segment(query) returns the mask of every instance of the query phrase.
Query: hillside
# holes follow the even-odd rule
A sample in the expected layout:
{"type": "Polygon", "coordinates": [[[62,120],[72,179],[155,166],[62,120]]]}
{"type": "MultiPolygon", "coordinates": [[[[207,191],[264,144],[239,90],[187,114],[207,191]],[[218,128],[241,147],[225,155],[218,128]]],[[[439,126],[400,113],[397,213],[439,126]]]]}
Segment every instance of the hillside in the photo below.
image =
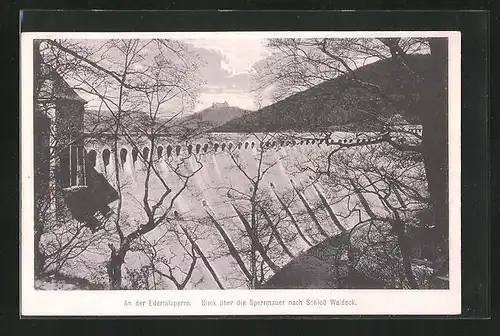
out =
{"type": "MultiPolygon", "coordinates": [[[[418,92],[414,89],[417,81],[401,64],[390,59],[386,59],[359,68],[355,72],[356,81],[351,77],[341,76],[322,83],[307,90],[297,93],[257,111],[232,120],[210,131],[217,132],[268,132],[289,130],[302,131],[334,130],[344,127],[352,130],[353,128],[372,129],[374,114],[378,117],[389,118],[395,114],[400,114],[410,122],[418,122],[408,111],[408,100],[418,98],[418,92]],[[378,85],[386,98],[382,99],[380,95],[375,93],[373,87],[364,86],[359,82],[364,82],[378,85]],[[390,105],[387,98],[392,101],[390,105]]],[[[414,55],[408,57],[407,62],[410,67],[425,75],[429,58],[427,55],[414,55]]]]}
{"type": "Polygon", "coordinates": [[[232,106],[230,106],[226,103],[215,103],[210,107],[205,109],[188,116],[184,117],[179,121],[186,126],[192,125],[206,129],[220,126],[236,118],[239,118],[246,115],[251,111],[232,106]]]}
{"type": "MultiPolygon", "coordinates": [[[[167,117],[157,116],[156,125],[165,124],[164,133],[174,135],[190,134],[202,132],[221,125],[231,120],[245,115],[251,112],[237,107],[230,106],[226,103],[215,103],[210,107],[195,113],[172,120],[167,117]]],[[[115,119],[109,111],[103,110],[99,111],[93,110],[85,110],[84,119],[85,130],[90,133],[106,132],[111,130],[115,124],[115,119]]],[[[151,122],[146,113],[135,111],[122,112],[122,123],[128,126],[129,131],[133,130],[137,128],[139,133],[144,131],[151,122]]]]}

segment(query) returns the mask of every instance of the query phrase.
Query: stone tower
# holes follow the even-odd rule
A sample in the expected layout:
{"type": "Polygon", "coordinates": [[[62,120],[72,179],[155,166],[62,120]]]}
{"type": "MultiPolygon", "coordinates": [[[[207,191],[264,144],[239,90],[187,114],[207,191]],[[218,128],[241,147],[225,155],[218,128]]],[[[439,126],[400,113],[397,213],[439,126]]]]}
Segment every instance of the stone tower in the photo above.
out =
{"type": "Polygon", "coordinates": [[[110,213],[109,203],[117,199],[117,193],[103,176],[94,170],[92,166],[87,163],[84,147],[84,118],[86,101],[79,96],[59,74],[43,64],[40,54],[35,50],[34,107],[34,129],[35,197],[36,201],[35,220],[41,223],[51,219],[41,217],[43,204],[51,203],[55,210],[57,218],[67,217],[67,210],[73,218],[88,225],[94,231],[99,225],[99,221],[95,215],[107,217],[110,213]]]}

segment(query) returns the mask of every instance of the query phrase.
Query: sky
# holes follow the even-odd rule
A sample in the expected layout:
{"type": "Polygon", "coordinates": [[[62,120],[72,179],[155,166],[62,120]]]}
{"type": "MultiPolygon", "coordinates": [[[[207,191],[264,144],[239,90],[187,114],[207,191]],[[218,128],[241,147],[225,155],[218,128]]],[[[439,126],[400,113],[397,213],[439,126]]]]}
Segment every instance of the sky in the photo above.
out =
{"type": "Polygon", "coordinates": [[[199,100],[194,110],[198,111],[210,106],[216,102],[222,102],[226,101],[229,105],[252,110],[257,108],[254,102],[254,95],[250,92],[251,82],[251,69],[254,64],[268,56],[270,53],[266,46],[267,40],[260,38],[245,38],[244,40],[226,39],[206,39],[186,40],[184,41],[194,47],[206,63],[200,70],[202,78],[206,82],[201,89],[199,100]]]}
{"type": "MultiPolygon", "coordinates": [[[[253,66],[262,61],[271,55],[271,50],[267,48],[267,39],[261,36],[247,36],[238,38],[233,35],[217,34],[204,38],[196,37],[179,38],[180,41],[187,44],[187,49],[196,52],[204,63],[199,70],[202,84],[195,106],[184,110],[185,114],[196,112],[208,107],[215,103],[227,102],[229,105],[251,110],[257,110],[255,95],[251,90],[253,66]]],[[[107,39],[70,39],[75,43],[86,45],[97,50],[94,56],[99,60],[99,55],[100,48],[107,39]]],[[[88,101],[88,108],[100,108],[101,100],[93,95],[86,94],[83,90],[79,90],[79,94],[88,101]]],[[[271,103],[271,92],[264,92],[260,106],[265,106],[271,103]]],[[[118,51],[112,48],[107,55],[108,65],[113,66],[114,59],[110,53],[118,51]]],[[[148,46],[142,51],[148,60],[148,46]]],[[[184,108],[180,99],[180,108],[184,108]]],[[[177,111],[170,106],[170,110],[177,111]]]]}
{"type": "MultiPolygon", "coordinates": [[[[226,102],[231,106],[252,110],[258,109],[254,102],[254,94],[250,92],[251,84],[251,72],[253,65],[270,55],[270,51],[266,47],[267,39],[257,37],[240,39],[228,38],[219,36],[213,39],[180,39],[181,42],[188,44],[188,50],[192,50],[200,56],[202,63],[199,73],[202,84],[196,104],[192,110],[183,112],[187,114],[197,112],[211,106],[217,102],[226,102]]],[[[87,101],[87,108],[94,109],[99,109],[101,100],[80,90],[78,94],[87,101]]],[[[73,39],[72,43],[80,43],[89,47],[98,49],[106,40],[97,39],[93,40],[84,40],[73,39]]]]}

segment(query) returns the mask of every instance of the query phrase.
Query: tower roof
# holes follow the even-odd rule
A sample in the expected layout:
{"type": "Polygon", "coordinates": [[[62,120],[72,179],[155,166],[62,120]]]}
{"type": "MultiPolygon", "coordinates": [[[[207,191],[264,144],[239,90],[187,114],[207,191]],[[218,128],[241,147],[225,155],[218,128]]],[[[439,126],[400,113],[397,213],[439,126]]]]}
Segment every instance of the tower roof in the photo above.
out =
{"type": "Polygon", "coordinates": [[[78,95],[75,91],[66,81],[61,75],[54,71],[50,71],[47,67],[43,67],[40,75],[43,80],[39,94],[39,98],[43,100],[67,100],[83,104],[87,104],[87,101],[78,95]]]}

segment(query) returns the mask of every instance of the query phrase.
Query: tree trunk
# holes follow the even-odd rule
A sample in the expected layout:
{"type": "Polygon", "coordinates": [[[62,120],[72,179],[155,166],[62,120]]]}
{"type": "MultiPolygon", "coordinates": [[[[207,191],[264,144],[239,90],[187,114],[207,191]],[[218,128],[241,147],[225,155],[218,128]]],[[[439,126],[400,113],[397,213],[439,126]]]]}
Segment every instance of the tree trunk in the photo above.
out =
{"type": "MultiPolygon", "coordinates": [[[[43,226],[40,220],[40,209],[39,205],[40,199],[40,195],[36,191],[38,182],[35,178],[35,202],[34,233],[34,270],[35,278],[41,274],[41,270],[43,266],[42,254],[40,250],[40,242],[43,230],[43,226]]],[[[37,113],[38,99],[38,90],[41,72],[41,58],[39,49],[40,47],[40,41],[35,40],[33,44],[34,56],[34,68],[33,66],[34,78],[33,84],[35,90],[33,100],[33,118],[35,123],[37,113]]],[[[37,162],[37,156],[41,154],[35,152],[35,162],[37,162]]],[[[35,134],[37,129],[35,125],[35,134]]],[[[38,169],[35,165],[35,171],[38,169]]]]}
{"type": "Polygon", "coordinates": [[[122,263],[115,259],[110,259],[109,263],[108,264],[108,272],[111,289],[116,290],[121,288],[122,276],[122,275],[121,271],[122,263]]]}
{"type": "Polygon", "coordinates": [[[34,273],[35,277],[39,277],[42,274],[45,263],[45,256],[40,249],[40,242],[42,234],[42,228],[40,224],[36,223],[36,220],[35,222],[34,243],[34,273]]]}
{"type": "Polygon", "coordinates": [[[396,217],[392,224],[395,234],[397,238],[402,257],[403,268],[404,270],[405,276],[408,281],[410,288],[415,289],[419,288],[412,269],[411,260],[411,246],[407,236],[405,232],[405,227],[404,223],[394,209],[392,209],[396,217]]]}
{"type": "MultiPolygon", "coordinates": [[[[255,190],[251,199],[251,226],[249,232],[251,244],[251,270],[252,276],[250,289],[256,289],[257,287],[257,246],[255,246],[259,243],[256,237],[256,229],[255,206],[255,190]]],[[[242,216],[239,217],[244,222],[247,220],[242,216]]],[[[235,210],[237,209],[233,206],[235,210]]],[[[248,227],[247,230],[248,232],[248,227]]]]}
{"type": "Polygon", "coordinates": [[[122,264],[123,266],[126,251],[123,247],[118,252],[112,244],[108,244],[111,250],[111,254],[107,266],[107,270],[109,278],[110,285],[112,290],[117,290],[121,289],[122,283],[122,264]]]}
{"type": "Polygon", "coordinates": [[[431,55],[432,59],[431,64],[432,68],[428,77],[423,81],[422,94],[417,112],[420,117],[423,129],[423,139],[422,143],[425,168],[428,184],[428,188],[433,205],[435,217],[435,243],[442,246],[442,253],[447,253],[449,223],[448,218],[448,91],[447,87],[448,63],[448,43],[446,38],[430,39],[431,55]]]}

